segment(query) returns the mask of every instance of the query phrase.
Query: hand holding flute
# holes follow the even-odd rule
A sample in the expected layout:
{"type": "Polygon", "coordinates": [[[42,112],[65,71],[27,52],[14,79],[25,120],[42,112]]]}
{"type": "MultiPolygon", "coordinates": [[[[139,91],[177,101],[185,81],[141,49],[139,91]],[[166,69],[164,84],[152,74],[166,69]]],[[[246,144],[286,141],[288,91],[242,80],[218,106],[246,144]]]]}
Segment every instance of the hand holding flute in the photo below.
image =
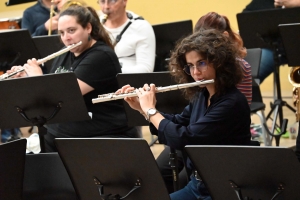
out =
{"type": "Polygon", "coordinates": [[[34,57],[33,59],[29,59],[26,64],[23,65],[25,66],[14,66],[10,69],[12,70],[7,70],[7,73],[10,74],[15,72],[19,72],[12,76],[14,78],[30,76],[34,76],[43,75],[43,74],[42,70],[37,61],[34,57]]]}
{"type": "Polygon", "coordinates": [[[63,49],[46,57],[42,59],[37,60],[33,58],[33,59],[27,61],[27,65],[26,63],[23,67],[21,66],[14,66],[4,74],[0,76],[0,80],[3,80],[11,77],[18,78],[16,77],[32,76],[41,75],[43,74],[41,68],[38,66],[48,61],[75,48],[81,45],[82,43],[82,41],[78,42],[78,43],[70,45],[63,49]]]}
{"type": "Polygon", "coordinates": [[[141,114],[146,113],[149,108],[155,108],[156,104],[156,97],[155,92],[156,94],[156,88],[154,84],[150,84],[150,87],[148,84],[144,84],[143,88],[137,88],[137,89],[128,85],[123,86],[123,87],[116,92],[116,94],[125,93],[129,93],[135,91],[135,92],[137,96],[133,97],[125,97],[124,100],[128,103],[131,108],[140,112],[141,114]]]}

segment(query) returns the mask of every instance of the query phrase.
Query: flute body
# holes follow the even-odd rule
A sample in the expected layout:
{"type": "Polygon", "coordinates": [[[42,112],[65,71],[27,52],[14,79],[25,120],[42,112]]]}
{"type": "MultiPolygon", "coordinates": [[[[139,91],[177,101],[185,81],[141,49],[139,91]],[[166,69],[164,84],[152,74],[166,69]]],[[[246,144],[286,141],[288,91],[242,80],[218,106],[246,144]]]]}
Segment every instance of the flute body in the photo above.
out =
{"type": "MultiPolygon", "coordinates": [[[[161,87],[157,87],[156,89],[156,93],[166,92],[169,91],[183,89],[185,88],[198,86],[207,84],[214,83],[214,80],[212,79],[210,80],[205,80],[193,82],[192,83],[178,84],[169,86],[161,87]]],[[[134,90],[133,92],[124,94],[117,94],[113,93],[101,95],[98,96],[98,98],[92,99],[92,103],[98,103],[115,100],[122,99],[126,97],[133,97],[137,96],[136,92],[134,90]]]]}
{"type": "MultiPolygon", "coordinates": [[[[42,59],[37,60],[37,62],[39,65],[44,63],[56,57],[65,53],[78,46],[82,44],[81,40],[80,42],[77,43],[66,47],[66,48],[63,49],[44,58],[42,59]]],[[[1,75],[0,77],[0,81],[3,80],[7,79],[15,75],[20,72],[24,71],[24,69],[22,66],[20,69],[16,71],[9,74],[7,73],[1,75]]]]}

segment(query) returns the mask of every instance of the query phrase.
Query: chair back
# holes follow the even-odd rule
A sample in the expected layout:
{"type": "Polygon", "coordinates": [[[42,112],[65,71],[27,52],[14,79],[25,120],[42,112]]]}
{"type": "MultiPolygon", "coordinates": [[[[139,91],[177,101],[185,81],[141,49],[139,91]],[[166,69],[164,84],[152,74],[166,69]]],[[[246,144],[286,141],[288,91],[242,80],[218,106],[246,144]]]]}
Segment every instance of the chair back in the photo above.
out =
{"type": "Polygon", "coordinates": [[[244,59],[249,63],[251,67],[252,81],[252,102],[263,102],[259,86],[259,78],[258,80],[260,64],[261,59],[262,49],[260,48],[253,48],[251,49],[247,49],[247,55],[244,59]]]}
{"type": "Polygon", "coordinates": [[[259,72],[259,70],[261,58],[262,49],[260,48],[253,48],[251,49],[247,49],[247,55],[244,59],[250,64],[251,68],[251,72],[252,76],[254,79],[258,78],[259,72]]]}

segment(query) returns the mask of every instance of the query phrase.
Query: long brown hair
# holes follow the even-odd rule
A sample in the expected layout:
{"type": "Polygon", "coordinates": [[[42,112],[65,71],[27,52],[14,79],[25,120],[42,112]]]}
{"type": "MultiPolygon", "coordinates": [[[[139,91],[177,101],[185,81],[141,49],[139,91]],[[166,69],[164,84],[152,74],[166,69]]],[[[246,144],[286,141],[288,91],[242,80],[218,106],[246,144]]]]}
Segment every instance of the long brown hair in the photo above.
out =
{"type": "Polygon", "coordinates": [[[216,29],[220,31],[221,32],[227,31],[229,35],[230,40],[236,43],[238,50],[239,48],[238,57],[243,58],[245,57],[247,53],[245,48],[244,48],[242,39],[239,34],[235,33],[232,29],[230,25],[229,19],[226,16],[222,15],[217,14],[219,13],[214,12],[210,12],[205,15],[201,17],[198,21],[195,26],[194,31],[198,31],[201,29],[216,29]]]}
{"type": "MultiPolygon", "coordinates": [[[[233,87],[240,82],[243,76],[241,68],[236,58],[238,53],[235,44],[231,41],[223,33],[218,31],[215,29],[210,29],[206,30],[202,30],[198,31],[178,42],[173,52],[172,52],[169,64],[169,69],[176,82],[183,83],[194,82],[194,80],[191,76],[186,74],[183,70],[184,66],[187,64],[185,54],[194,50],[210,63],[212,64],[216,72],[216,77],[214,81],[215,85],[215,90],[218,95],[222,94],[227,90],[225,89],[233,87]]],[[[192,87],[183,90],[186,98],[191,100],[196,95],[193,95],[202,89],[199,87],[192,87]]]]}
{"type": "Polygon", "coordinates": [[[109,46],[113,49],[114,49],[112,42],[107,32],[100,22],[100,20],[98,16],[96,11],[91,7],[87,6],[83,6],[78,4],[74,4],[65,9],[60,13],[60,17],[66,15],[75,16],[76,18],[77,23],[81,25],[85,29],[89,23],[91,24],[92,28],[92,30],[90,36],[97,41],[100,40],[107,44],[109,46]]]}

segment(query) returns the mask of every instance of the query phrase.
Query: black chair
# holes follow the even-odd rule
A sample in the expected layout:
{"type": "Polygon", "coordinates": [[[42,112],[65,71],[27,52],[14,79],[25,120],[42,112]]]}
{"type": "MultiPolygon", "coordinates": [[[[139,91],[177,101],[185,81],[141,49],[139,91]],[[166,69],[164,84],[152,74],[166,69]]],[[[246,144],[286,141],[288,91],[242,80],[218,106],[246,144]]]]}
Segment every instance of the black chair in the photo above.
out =
{"type": "Polygon", "coordinates": [[[259,48],[255,48],[251,49],[247,49],[247,55],[244,59],[251,65],[252,83],[252,102],[250,106],[251,114],[251,115],[254,114],[258,115],[259,118],[261,123],[262,131],[264,143],[265,146],[271,146],[271,140],[270,136],[264,126],[266,122],[266,120],[264,112],[266,106],[264,105],[259,85],[259,81],[258,76],[262,50],[259,48]]]}
{"type": "Polygon", "coordinates": [[[76,200],[77,198],[74,188],[67,172],[58,154],[59,153],[42,153],[40,154],[27,154],[26,157],[25,168],[24,172],[23,193],[23,200],[76,200]]]}

